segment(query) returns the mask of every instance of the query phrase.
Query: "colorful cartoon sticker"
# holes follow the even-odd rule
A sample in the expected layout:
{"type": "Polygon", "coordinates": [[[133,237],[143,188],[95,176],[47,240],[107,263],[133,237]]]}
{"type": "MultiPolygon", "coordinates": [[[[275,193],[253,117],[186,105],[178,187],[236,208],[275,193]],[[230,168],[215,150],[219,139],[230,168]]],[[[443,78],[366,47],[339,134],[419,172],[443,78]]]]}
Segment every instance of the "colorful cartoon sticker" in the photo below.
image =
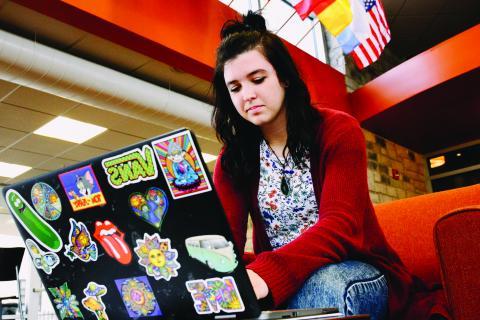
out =
{"type": "Polygon", "coordinates": [[[64,244],[58,233],[47,223],[41,218],[38,214],[18,192],[12,189],[11,189],[6,192],[6,202],[12,214],[32,237],[43,246],[50,251],[59,252],[64,244]]]}
{"type": "Polygon", "coordinates": [[[115,156],[108,158],[102,160],[102,165],[108,178],[108,181],[111,186],[117,189],[124,187],[124,186],[142,181],[148,181],[157,178],[158,174],[157,167],[154,159],[152,147],[144,145],[142,150],[137,148],[115,156]]]}
{"type": "Polygon", "coordinates": [[[60,260],[57,254],[52,252],[46,252],[42,251],[34,241],[30,239],[26,239],[26,246],[32,258],[34,264],[37,269],[42,269],[46,274],[51,274],[53,269],[59,264],[60,260]]]}
{"type": "Polygon", "coordinates": [[[59,178],[67,195],[73,210],[74,211],[84,210],[85,209],[105,205],[106,201],[93,170],[92,166],[88,165],[65,173],[59,174],[59,178]]]}
{"type": "Polygon", "coordinates": [[[225,277],[223,278],[212,278],[204,280],[199,280],[187,281],[186,284],[187,290],[190,292],[194,302],[195,311],[199,314],[205,314],[218,313],[222,311],[229,313],[234,312],[240,312],[245,310],[245,308],[234,280],[232,277],[225,277]]]}
{"type": "Polygon", "coordinates": [[[58,195],[54,189],[49,185],[45,183],[41,182],[36,182],[33,186],[31,190],[31,196],[32,202],[34,206],[37,211],[44,219],[52,221],[58,219],[60,216],[62,209],[61,203],[58,195]]]}
{"type": "Polygon", "coordinates": [[[91,236],[86,227],[82,222],[78,222],[71,218],[69,219],[71,227],[69,235],[69,240],[70,244],[65,246],[64,254],[72,261],[73,261],[77,258],[84,262],[96,261],[98,256],[98,252],[96,243],[92,240],[91,236]]]}
{"type": "Polygon", "coordinates": [[[227,273],[232,271],[237,267],[238,263],[234,251],[232,242],[226,240],[223,236],[217,235],[205,235],[201,236],[191,237],[185,240],[186,247],[190,257],[202,262],[215,271],[227,273]]]}
{"type": "Polygon", "coordinates": [[[170,239],[161,239],[159,235],[156,232],[152,237],[145,233],[143,240],[139,239],[136,240],[138,246],[133,249],[139,258],[138,263],[146,268],[147,275],[152,276],[157,280],[164,279],[169,281],[171,277],[175,277],[178,275],[177,271],[181,266],[176,260],[178,256],[177,250],[170,248],[170,239]]]}
{"type": "Polygon", "coordinates": [[[168,199],[164,191],[156,187],[152,187],[146,190],[145,196],[141,193],[137,192],[130,195],[129,200],[131,208],[135,214],[143,220],[157,228],[160,229],[168,207],[168,199]]]}
{"type": "Polygon", "coordinates": [[[130,317],[135,318],[142,316],[144,317],[161,316],[162,314],[154,295],[151,287],[146,276],[122,279],[114,280],[130,317]]]}
{"type": "Polygon", "coordinates": [[[89,282],[87,286],[83,291],[86,297],[82,299],[82,305],[88,310],[95,314],[96,318],[99,320],[108,320],[109,318],[106,312],[106,308],[101,298],[103,296],[107,293],[107,287],[103,285],[98,284],[94,282],[89,282]]]}
{"type": "Polygon", "coordinates": [[[59,287],[49,288],[48,289],[54,298],[54,303],[57,309],[59,310],[61,319],[69,318],[70,319],[83,319],[83,315],[79,307],[79,303],[77,300],[75,295],[71,294],[71,290],[68,287],[67,281],[59,287]]]}
{"type": "Polygon", "coordinates": [[[170,136],[166,138],[157,140],[152,142],[157,158],[159,162],[173,198],[176,199],[209,191],[212,189],[202,166],[199,156],[192,139],[190,132],[182,132],[174,136],[170,136]]]}
{"type": "Polygon", "coordinates": [[[115,259],[122,264],[126,265],[130,263],[132,258],[132,254],[130,248],[127,244],[124,239],[124,233],[119,230],[113,223],[106,219],[104,222],[99,221],[95,222],[95,230],[93,235],[96,240],[100,243],[105,250],[107,254],[111,257],[115,259]]]}

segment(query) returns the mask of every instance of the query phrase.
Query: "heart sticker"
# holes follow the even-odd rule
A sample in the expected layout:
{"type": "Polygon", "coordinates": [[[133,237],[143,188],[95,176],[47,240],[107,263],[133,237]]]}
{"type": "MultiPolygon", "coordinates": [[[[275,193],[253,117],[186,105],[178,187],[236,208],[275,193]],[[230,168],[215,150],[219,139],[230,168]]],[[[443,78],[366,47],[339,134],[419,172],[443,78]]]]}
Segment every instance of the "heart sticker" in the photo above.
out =
{"type": "Polygon", "coordinates": [[[168,207],[168,199],[164,191],[156,187],[152,187],[146,190],[145,196],[138,192],[132,194],[129,199],[131,208],[135,214],[148,223],[160,229],[168,207]]]}

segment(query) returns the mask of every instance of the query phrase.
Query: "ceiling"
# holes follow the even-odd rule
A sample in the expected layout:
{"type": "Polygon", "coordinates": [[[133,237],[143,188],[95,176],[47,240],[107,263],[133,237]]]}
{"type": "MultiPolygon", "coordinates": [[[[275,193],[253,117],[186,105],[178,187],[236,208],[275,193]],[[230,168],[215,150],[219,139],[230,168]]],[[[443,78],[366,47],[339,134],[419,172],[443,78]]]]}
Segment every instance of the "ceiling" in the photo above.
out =
{"type": "MultiPolygon", "coordinates": [[[[34,167],[30,171],[14,179],[0,178],[0,186],[5,185],[79,162],[94,156],[167,132],[168,128],[141,121],[62,98],[8,82],[0,81],[0,161],[13,162],[34,167]],[[80,145],[40,136],[31,133],[36,129],[58,115],[61,115],[103,126],[109,128],[106,132],[80,145]]],[[[163,63],[31,10],[8,0],[0,0],[0,28],[24,37],[138,78],[206,102],[210,101],[210,85],[207,81],[173,68],[163,63]]],[[[474,0],[450,1],[442,0],[383,0],[393,35],[391,46],[396,54],[406,59],[478,22],[480,1],[474,0]]],[[[212,130],[199,139],[203,151],[217,155],[220,147],[212,130]]],[[[418,121],[429,121],[426,117],[418,121]]]]}
{"type": "Polygon", "coordinates": [[[427,154],[461,144],[475,142],[480,144],[480,96],[478,92],[478,85],[480,81],[480,69],[476,69],[436,86],[398,104],[362,122],[362,127],[403,146],[422,154],[427,154]]]}
{"type": "Polygon", "coordinates": [[[457,34],[464,31],[480,22],[480,1],[475,0],[382,0],[387,18],[392,34],[392,39],[388,47],[394,54],[398,58],[402,61],[407,60],[416,55],[457,34]]]}
{"type": "MultiPolygon", "coordinates": [[[[174,120],[169,128],[164,127],[104,110],[9,82],[0,79],[0,161],[30,166],[34,169],[13,179],[0,177],[0,187],[71,165],[105,153],[167,132],[176,127],[185,126],[185,122],[177,126],[174,120]],[[60,115],[106,127],[107,131],[81,144],[77,144],[33,134],[35,130],[60,115]]],[[[206,81],[172,68],[165,64],[40,14],[10,1],[0,0],[0,28],[29,39],[37,41],[71,54],[122,72],[129,75],[204,101],[208,101],[210,84],[206,81]]],[[[202,151],[216,155],[220,148],[212,129],[198,138],[202,151]]],[[[211,171],[214,162],[208,164],[211,171]]]]}

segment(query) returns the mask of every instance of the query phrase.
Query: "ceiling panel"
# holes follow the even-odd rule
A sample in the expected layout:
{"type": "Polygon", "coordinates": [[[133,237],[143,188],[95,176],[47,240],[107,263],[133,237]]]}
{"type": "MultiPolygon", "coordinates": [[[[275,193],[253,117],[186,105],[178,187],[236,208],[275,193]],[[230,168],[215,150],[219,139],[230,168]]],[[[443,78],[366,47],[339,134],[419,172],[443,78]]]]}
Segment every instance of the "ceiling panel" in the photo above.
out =
{"type": "Polygon", "coordinates": [[[78,104],[76,101],[69,100],[56,96],[40,91],[26,87],[21,87],[5,99],[4,102],[18,106],[20,106],[39,111],[55,115],[61,114],[78,104]]]}
{"type": "Polygon", "coordinates": [[[19,182],[35,177],[48,173],[48,171],[36,169],[31,169],[25,173],[15,178],[11,179],[8,180],[8,184],[16,183],[19,182]]]}
{"type": "Polygon", "coordinates": [[[11,1],[7,1],[4,6],[0,8],[0,22],[5,26],[14,28],[16,32],[21,32],[24,36],[44,42],[59,48],[66,48],[86,34],[85,32],[54,19],[52,19],[39,13],[17,4],[11,1]]]}
{"type": "Polygon", "coordinates": [[[8,104],[0,103],[0,109],[1,113],[0,122],[0,127],[4,127],[21,131],[30,132],[35,130],[56,117],[47,114],[8,104]]]}
{"type": "Polygon", "coordinates": [[[21,131],[4,128],[0,127],[0,146],[7,146],[27,135],[27,133],[21,131]]]}
{"type": "Polygon", "coordinates": [[[114,150],[122,148],[138,142],[144,139],[129,135],[118,132],[107,130],[107,131],[85,142],[84,145],[110,150],[114,150]]]}
{"type": "Polygon", "coordinates": [[[0,80],[0,101],[2,101],[5,95],[6,95],[16,88],[18,85],[13,83],[7,82],[3,80],[0,80]]]}
{"type": "Polygon", "coordinates": [[[52,138],[35,134],[32,134],[27,137],[13,146],[13,148],[26,151],[29,151],[50,156],[54,156],[61,153],[66,150],[75,146],[75,143],[70,142],[52,138]]]}
{"type": "Polygon", "coordinates": [[[49,171],[57,170],[58,169],[67,167],[74,164],[78,163],[78,161],[74,161],[62,158],[52,158],[47,161],[36,167],[39,169],[49,171]]]}
{"type": "Polygon", "coordinates": [[[1,161],[34,167],[39,163],[46,161],[51,158],[50,156],[31,152],[14,149],[6,149],[0,153],[0,161],[1,161]]]}
{"type": "Polygon", "coordinates": [[[399,37],[404,38],[409,37],[415,39],[417,39],[427,30],[433,19],[433,16],[407,16],[401,15],[396,17],[395,23],[391,27],[392,37],[399,37]]]}
{"type": "Polygon", "coordinates": [[[119,46],[109,41],[90,34],[89,34],[83,38],[72,46],[68,51],[73,54],[81,56],[89,60],[109,66],[115,66],[115,69],[119,69],[123,71],[130,71],[138,68],[145,64],[151,59],[146,56],[119,46]]]}
{"type": "Polygon", "coordinates": [[[403,6],[401,10],[400,15],[417,15],[415,16],[424,15],[434,15],[438,13],[442,8],[448,0],[405,0],[405,4],[403,6]]]}
{"type": "Polygon", "coordinates": [[[77,161],[82,161],[104,154],[111,150],[109,150],[101,149],[83,145],[78,145],[60,156],[64,158],[77,161]]]}

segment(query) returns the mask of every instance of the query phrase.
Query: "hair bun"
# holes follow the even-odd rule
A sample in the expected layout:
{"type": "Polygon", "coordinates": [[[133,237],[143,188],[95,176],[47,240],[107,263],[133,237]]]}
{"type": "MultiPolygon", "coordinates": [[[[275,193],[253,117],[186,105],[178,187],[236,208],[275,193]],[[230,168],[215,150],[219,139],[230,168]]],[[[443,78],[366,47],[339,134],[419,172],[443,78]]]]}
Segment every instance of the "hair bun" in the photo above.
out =
{"type": "Polygon", "coordinates": [[[236,20],[228,20],[223,26],[220,33],[222,39],[223,39],[232,34],[240,32],[250,31],[267,32],[265,20],[260,14],[255,13],[251,11],[248,11],[247,15],[243,15],[243,22],[236,20]]]}

